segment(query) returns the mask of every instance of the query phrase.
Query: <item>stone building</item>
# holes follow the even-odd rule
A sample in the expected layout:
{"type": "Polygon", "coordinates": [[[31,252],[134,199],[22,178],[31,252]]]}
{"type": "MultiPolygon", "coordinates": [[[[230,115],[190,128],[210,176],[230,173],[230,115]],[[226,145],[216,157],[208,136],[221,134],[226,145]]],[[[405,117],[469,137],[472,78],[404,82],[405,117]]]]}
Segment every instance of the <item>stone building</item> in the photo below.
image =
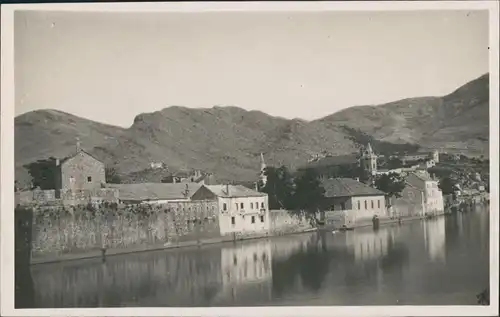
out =
{"type": "Polygon", "coordinates": [[[343,178],[332,178],[330,179],[322,180],[322,184],[325,191],[324,209],[327,210],[326,217],[326,222],[329,224],[339,223],[351,226],[358,222],[371,220],[375,216],[386,216],[386,206],[385,193],[377,189],[371,187],[353,179],[343,178]]]}
{"type": "Polygon", "coordinates": [[[57,160],[56,163],[59,167],[59,173],[57,183],[57,189],[64,191],[79,191],[84,190],[91,191],[99,189],[106,183],[105,172],[105,167],[104,163],[85,151],[77,144],[77,148],[75,153],[61,161],[57,160]]]}
{"type": "Polygon", "coordinates": [[[443,196],[441,191],[438,186],[438,181],[430,177],[429,173],[421,171],[423,172],[419,172],[411,173],[406,177],[406,184],[418,189],[423,193],[424,203],[424,213],[428,213],[437,214],[444,212],[444,205],[443,196]]]}

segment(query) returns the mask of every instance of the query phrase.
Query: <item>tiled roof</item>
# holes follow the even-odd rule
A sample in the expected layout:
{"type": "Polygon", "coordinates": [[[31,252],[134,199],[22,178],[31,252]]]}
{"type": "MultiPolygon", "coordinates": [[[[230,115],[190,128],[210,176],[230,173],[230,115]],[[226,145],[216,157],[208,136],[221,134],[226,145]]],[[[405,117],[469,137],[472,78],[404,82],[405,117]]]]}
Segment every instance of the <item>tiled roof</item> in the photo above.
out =
{"type": "Polygon", "coordinates": [[[322,180],[322,184],[325,190],[325,197],[341,197],[360,196],[364,196],[385,195],[385,193],[377,189],[371,187],[363,183],[357,181],[353,179],[345,178],[334,178],[330,179],[322,180]]]}
{"type": "Polygon", "coordinates": [[[206,185],[205,187],[212,191],[216,196],[228,198],[231,197],[260,197],[267,196],[267,194],[253,190],[241,185],[206,185]],[[227,188],[229,190],[227,193],[227,188]]]}
{"type": "Polygon", "coordinates": [[[107,187],[119,189],[119,198],[122,200],[140,201],[155,200],[173,200],[189,198],[192,195],[202,186],[200,184],[192,183],[139,183],[135,184],[107,184],[107,187]],[[187,187],[189,191],[188,197],[184,195],[187,187]]]}

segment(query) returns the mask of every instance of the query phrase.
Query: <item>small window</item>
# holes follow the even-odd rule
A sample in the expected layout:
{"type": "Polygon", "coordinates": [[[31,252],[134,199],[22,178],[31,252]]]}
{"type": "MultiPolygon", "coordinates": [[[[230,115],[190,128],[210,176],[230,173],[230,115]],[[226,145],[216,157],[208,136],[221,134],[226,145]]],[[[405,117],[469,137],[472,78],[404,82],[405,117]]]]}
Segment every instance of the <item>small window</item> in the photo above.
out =
{"type": "Polygon", "coordinates": [[[225,203],[223,203],[223,211],[227,211],[227,204],[225,203]]]}
{"type": "Polygon", "coordinates": [[[264,208],[264,203],[262,201],[261,206],[261,208],[264,209],[265,207],[264,208]]]}
{"type": "Polygon", "coordinates": [[[346,208],[344,201],[342,204],[341,202],[341,210],[345,210],[346,208]]]}
{"type": "Polygon", "coordinates": [[[371,209],[374,209],[374,202],[372,199],[371,204],[371,209]]]}
{"type": "Polygon", "coordinates": [[[360,210],[361,209],[361,205],[359,200],[357,203],[357,209],[360,210]]]}
{"type": "Polygon", "coordinates": [[[250,209],[253,209],[253,203],[250,203],[250,209]]]}
{"type": "Polygon", "coordinates": [[[231,217],[231,222],[234,227],[235,223],[235,217],[233,217],[235,216],[231,217]]]}
{"type": "Polygon", "coordinates": [[[264,222],[264,216],[260,216],[260,220],[263,224],[264,222]]]}
{"type": "Polygon", "coordinates": [[[381,204],[379,199],[378,201],[378,206],[379,210],[381,208],[381,204]]]}
{"type": "Polygon", "coordinates": [[[240,203],[240,208],[243,209],[244,209],[244,203],[240,203]]]}
{"type": "Polygon", "coordinates": [[[233,256],[233,263],[236,267],[237,263],[237,257],[235,256],[233,256]]]}
{"type": "Polygon", "coordinates": [[[238,203],[234,204],[236,205],[236,210],[238,210],[238,203]]]}
{"type": "Polygon", "coordinates": [[[92,177],[90,176],[87,177],[87,182],[90,182],[88,183],[92,182],[92,177]]]}
{"type": "Polygon", "coordinates": [[[364,202],[365,207],[364,205],[365,209],[368,209],[368,203],[366,199],[364,202]]]}
{"type": "Polygon", "coordinates": [[[255,222],[255,216],[252,216],[251,219],[251,223],[254,224],[255,222]]]}

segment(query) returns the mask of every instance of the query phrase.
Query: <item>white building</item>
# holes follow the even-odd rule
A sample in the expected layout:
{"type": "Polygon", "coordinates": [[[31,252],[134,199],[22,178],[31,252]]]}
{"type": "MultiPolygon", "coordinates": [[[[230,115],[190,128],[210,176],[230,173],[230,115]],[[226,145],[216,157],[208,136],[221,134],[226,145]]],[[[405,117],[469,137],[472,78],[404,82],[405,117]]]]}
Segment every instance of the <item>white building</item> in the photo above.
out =
{"type": "Polygon", "coordinates": [[[268,232],[270,227],[270,222],[268,202],[268,195],[245,187],[240,185],[204,185],[190,198],[194,200],[206,200],[217,199],[219,211],[219,223],[222,236],[235,233],[261,233],[268,232]]]}
{"type": "Polygon", "coordinates": [[[424,204],[425,208],[424,213],[440,213],[444,212],[444,202],[442,193],[438,186],[438,181],[431,178],[427,172],[419,171],[414,173],[410,173],[406,178],[406,183],[418,189],[423,192],[424,204]]]}

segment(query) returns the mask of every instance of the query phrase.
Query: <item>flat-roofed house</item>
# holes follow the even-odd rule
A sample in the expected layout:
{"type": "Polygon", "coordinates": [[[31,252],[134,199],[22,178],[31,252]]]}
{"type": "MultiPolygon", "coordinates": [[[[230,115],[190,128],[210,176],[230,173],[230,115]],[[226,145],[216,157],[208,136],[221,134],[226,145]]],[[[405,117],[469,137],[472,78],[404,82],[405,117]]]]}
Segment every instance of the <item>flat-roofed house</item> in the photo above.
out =
{"type": "Polygon", "coordinates": [[[345,178],[333,178],[322,180],[322,184],[325,191],[325,195],[324,209],[327,210],[326,217],[327,223],[334,224],[338,222],[342,225],[351,226],[358,222],[371,220],[375,216],[381,217],[386,215],[385,193],[379,190],[353,179],[345,178]]]}
{"type": "Polygon", "coordinates": [[[221,235],[225,235],[237,233],[260,233],[269,231],[270,221],[269,217],[268,196],[266,193],[259,192],[240,185],[204,185],[190,198],[193,200],[206,200],[217,199],[219,212],[219,222],[221,235]]]}

